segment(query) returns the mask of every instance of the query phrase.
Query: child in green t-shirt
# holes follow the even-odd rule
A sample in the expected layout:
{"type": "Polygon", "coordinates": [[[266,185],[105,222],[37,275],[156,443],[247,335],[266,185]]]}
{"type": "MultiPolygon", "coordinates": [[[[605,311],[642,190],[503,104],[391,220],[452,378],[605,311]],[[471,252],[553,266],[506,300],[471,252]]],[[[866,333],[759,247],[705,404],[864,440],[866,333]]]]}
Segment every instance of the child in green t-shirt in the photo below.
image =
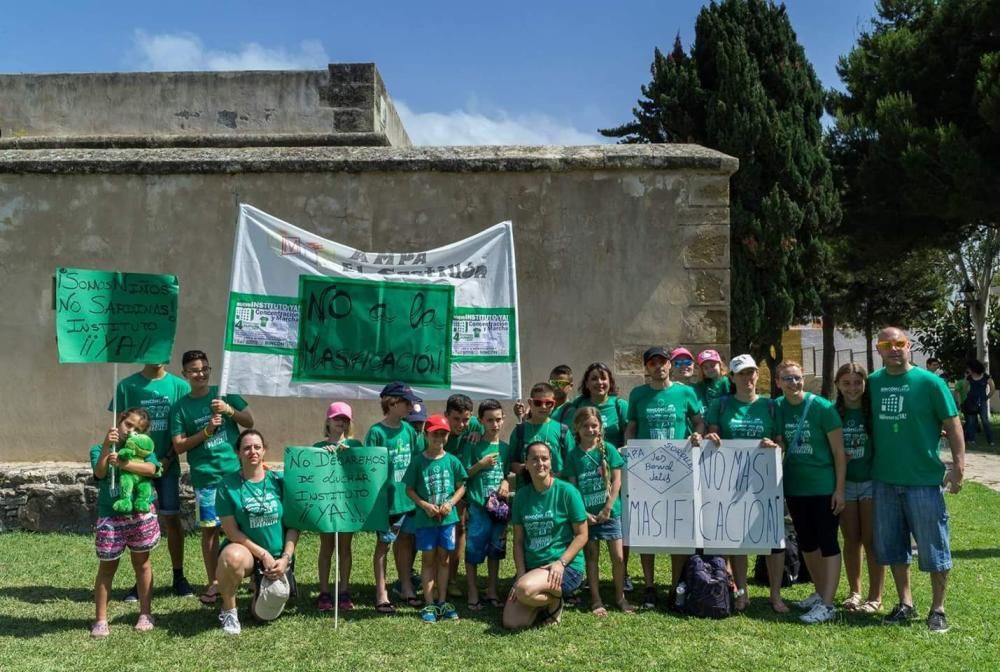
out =
{"type": "Polygon", "coordinates": [[[457,457],[444,450],[449,434],[448,422],[443,415],[431,415],[426,422],[424,434],[426,449],[414,456],[403,478],[407,495],[416,506],[415,521],[416,547],[422,554],[422,582],[424,589],[425,605],[421,613],[422,620],[432,623],[438,620],[458,620],[459,616],[453,604],[448,601],[448,582],[451,553],[455,550],[458,515],[456,506],[465,494],[466,471],[457,457]]]}
{"type": "MultiPolygon", "coordinates": [[[[338,550],[339,570],[339,581],[338,604],[340,611],[349,611],[355,608],[350,596],[350,580],[352,565],[352,548],[353,532],[320,534],[320,548],[318,557],[319,593],[317,607],[320,612],[332,610],[333,604],[329,584],[332,556],[335,546],[338,550]]],[[[325,438],[312,446],[332,452],[363,447],[362,443],[353,437],[352,424],[352,408],[345,402],[333,402],[328,409],[324,428],[325,438]]]]}
{"type": "Polygon", "coordinates": [[[151,424],[149,414],[140,407],[132,407],[119,414],[117,426],[108,431],[103,442],[92,447],[90,453],[93,474],[98,488],[95,546],[99,564],[95,585],[96,618],[91,629],[91,638],[104,639],[110,633],[107,615],[108,599],[121,556],[127,547],[135,574],[140,613],[135,629],[140,632],[153,629],[151,611],[152,583],[152,570],[149,553],[159,543],[160,533],[155,511],[124,513],[116,512],[113,507],[115,495],[110,481],[118,482],[123,471],[152,479],[159,473],[159,464],[154,451],[141,460],[119,458],[117,451],[132,432],[145,433],[151,424]]]}
{"type": "Polygon", "coordinates": [[[530,393],[531,410],[529,416],[515,428],[510,437],[512,468],[515,474],[520,474],[523,470],[526,457],[525,452],[527,446],[536,441],[547,443],[552,450],[552,474],[559,478],[565,457],[573,446],[572,434],[566,426],[551,417],[557,402],[555,389],[548,383],[540,382],[532,386],[530,393]]]}

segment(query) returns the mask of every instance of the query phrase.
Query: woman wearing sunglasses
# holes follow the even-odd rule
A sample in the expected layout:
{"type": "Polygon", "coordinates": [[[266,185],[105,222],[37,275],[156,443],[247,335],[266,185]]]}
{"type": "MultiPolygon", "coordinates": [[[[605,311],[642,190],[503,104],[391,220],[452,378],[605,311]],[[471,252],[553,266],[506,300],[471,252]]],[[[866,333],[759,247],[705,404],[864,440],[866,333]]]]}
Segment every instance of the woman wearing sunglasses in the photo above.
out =
{"type": "Polygon", "coordinates": [[[846,461],[843,444],[842,421],[834,405],[826,399],[805,391],[801,364],[787,359],[778,365],[776,373],[783,396],[778,403],[779,444],[784,450],[783,485],[786,502],[792,518],[800,549],[815,585],[815,592],[797,605],[808,612],[799,618],[806,623],[819,623],[832,620],[836,615],[834,598],[840,575],[841,551],[838,540],[838,518],[845,504],[846,461]]]}

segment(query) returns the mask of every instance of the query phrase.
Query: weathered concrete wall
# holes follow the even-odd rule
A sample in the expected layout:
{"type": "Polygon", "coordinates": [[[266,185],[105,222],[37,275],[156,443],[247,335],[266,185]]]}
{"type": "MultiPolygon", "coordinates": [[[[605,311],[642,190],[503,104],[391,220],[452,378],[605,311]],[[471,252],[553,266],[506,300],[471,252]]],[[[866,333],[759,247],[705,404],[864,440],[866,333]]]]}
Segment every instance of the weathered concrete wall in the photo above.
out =
{"type": "MultiPolygon", "coordinates": [[[[652,344],[684,344],[693,349],[708,346],[729,352],[729,175],[737,168],[735,159],[692,145],[569,148],[361,149],[353,148],[220,150],[0,150],[0,314],[2,391],[0,418],[0,460],[81,460],[111,422],[105,409],[114,383],[111,365],[57,365],[51,279],[57,266],[178,274],[181,282],[180,316],[172,371],[179,372],[180,352],[201,347],[219,365],[238,198],[323,236],[363,250],[415,251],[441,246],[509,218],[515,226],[523,371],[526,382],[544,380],[553,364],[568,363],[579,372],[596,359],[612,363],[626,390],[641,381],[640,351],[652,344]]],[[[249,398],[260,428],[274,447],[319,439],[325,401],[249,398]]],[[[358,404],[358,423],[366,428],[376,417],[376,403],[358,404]]],[[[120,377],[134,369],[122,365],[120,377]]],[[[280,450],[267,457],[280,461],[280,450]]]]}
{"type": "Polygon", "coordinates": [[[410,144],[376,66],[370,64],[332,64],[324,71],[288,71],[58,74],[44,75],[0,75],[0,147],[132,146],[232,144],[232,136],[240,136],[245,144],[278,144],[285,135],[291,145],[359,144],[405,146],[410,144]]]}

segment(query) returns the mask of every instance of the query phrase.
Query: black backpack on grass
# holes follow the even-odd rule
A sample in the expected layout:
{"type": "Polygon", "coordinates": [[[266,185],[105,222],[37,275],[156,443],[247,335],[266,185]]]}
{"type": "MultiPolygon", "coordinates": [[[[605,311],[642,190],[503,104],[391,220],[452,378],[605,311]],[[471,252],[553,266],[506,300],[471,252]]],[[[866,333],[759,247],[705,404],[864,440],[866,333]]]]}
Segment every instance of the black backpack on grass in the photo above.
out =
{"type": "MultiPolygon", "coordinates": [[[[785,534],[785,545],[784,566],[781,587],[789,587],[796,583],[802,583],[812,581],[808,570],[800,555],[796,535],[793,529],[786,527],[785,534]]],[[[766,563],[767,555],[758,555],[755,562],[753,576],[756,585],[769,586],[769,576],[766,563]]]]}
{"type": "Polygon", "coordinates": [[[705,556],[696,554],[689,557],[685,564],[682,574],[682,579],[684,588],[683,601],[678,607],[681,612],[695,617],[719,619],[729,617],[735,612],[734,601],[734,585],[732,577],[727,570],[724,556],[705,556]]]}

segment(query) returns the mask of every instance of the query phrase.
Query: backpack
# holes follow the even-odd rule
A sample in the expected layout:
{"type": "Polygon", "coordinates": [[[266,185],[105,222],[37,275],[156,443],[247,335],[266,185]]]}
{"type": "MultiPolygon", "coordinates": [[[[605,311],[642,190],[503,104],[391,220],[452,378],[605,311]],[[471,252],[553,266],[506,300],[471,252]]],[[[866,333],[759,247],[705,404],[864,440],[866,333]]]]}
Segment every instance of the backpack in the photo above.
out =
{"type": "Polygon", "coordinates": [[[731,616],[734,612],[734,585],[732,577],[727,570],[725,558],[717,555],[709,556],[696,554],[689,557],[684,566],[682,577],[684,591],[681,593],[681,584],[676,591],[676,599],[683,602],[677,606],[681,612],[695,617],[720,619],[731,616]]]}
{"type": "MultiPolygon", "coordinates": [[[[796,583],[809,582],[811,578],[805,564],[801,558],[797,541],[797,537],[793,529],[786,527],[785,534],[785,546],[784,565],[781,587],[789,587],[796,583]]],[[[755,585],[769,586],[769,576],[766,564],[767,555],[758,555],[755,562],[753,576],[755,585]]]]}

